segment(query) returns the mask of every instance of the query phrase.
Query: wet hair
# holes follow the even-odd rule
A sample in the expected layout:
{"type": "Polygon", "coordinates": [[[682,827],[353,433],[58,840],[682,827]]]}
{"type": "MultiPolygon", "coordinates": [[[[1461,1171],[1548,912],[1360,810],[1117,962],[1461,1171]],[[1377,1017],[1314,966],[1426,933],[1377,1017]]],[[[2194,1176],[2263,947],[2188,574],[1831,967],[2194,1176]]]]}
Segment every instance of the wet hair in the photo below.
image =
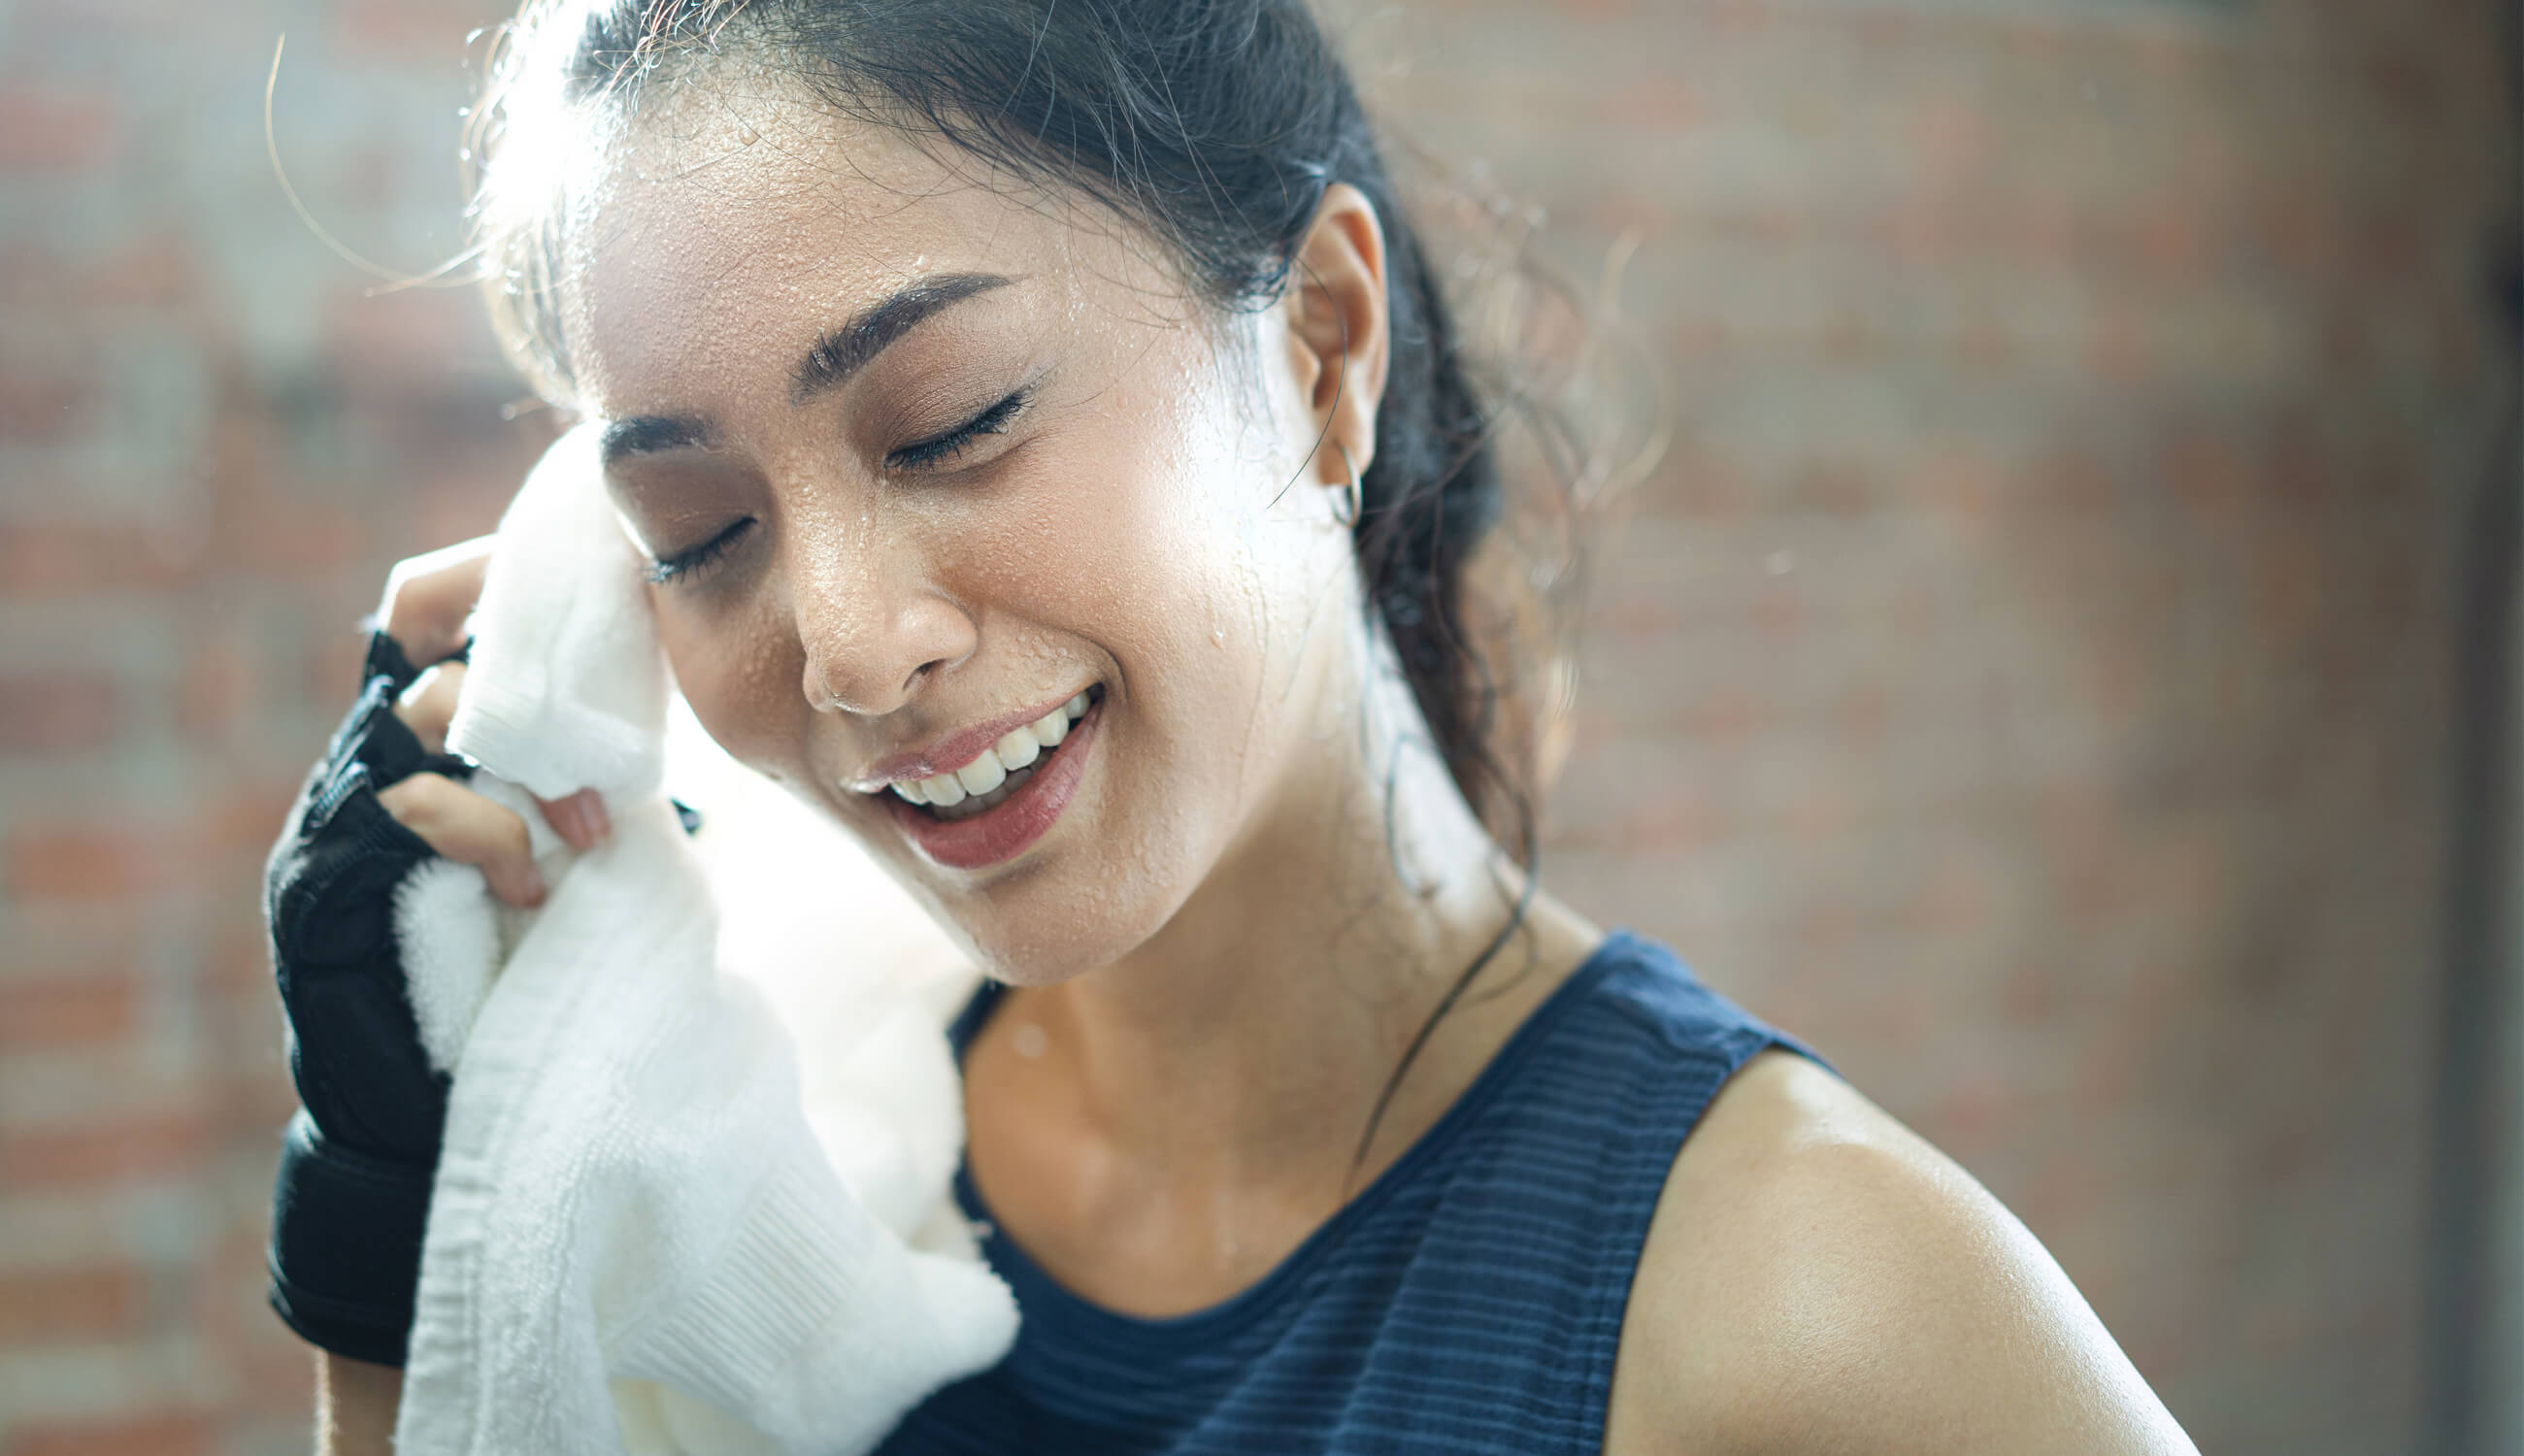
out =
{"type": "MultiPolygon", "coordinates": [[[[1493,425],[1440,281],[1407,214],[1347,71],[1302,0],[529,0],[494,55],[492,89],[475,121],[485,168],[475,219],[498,331],[511,356],[548,396],[568,396],[567,348],[553,302],[558,263],[549,201],[504,177],[505,157],[539,121],[530,95],[571,111],[625,116],[657,88],[686,84],[732,57],[798,80],[841,114],[940,142],[1017,178],[1081,194],[1151,234],[1195,292],[1223,311],[1260,310],[1281,296],[1327,187],[1345,182],[1368,198],[1383,227],[1387,256],[1390,361],[1352,537],[1367,607],[1419,704],[1433,752],[1496,839],[1533,867],[1531,690],[1516,673],[1508,635],[1485,629],[1473,582],[1475,555],[1501,516],[1503,478],[1493,425]]],[[[1522,921],[1518,914],[1429,1018],[1432,1028],[1522,921]]],[[[1397,1083],[1428,1035],[1426,1026],[1393,1077],[1397,1083]]]]}

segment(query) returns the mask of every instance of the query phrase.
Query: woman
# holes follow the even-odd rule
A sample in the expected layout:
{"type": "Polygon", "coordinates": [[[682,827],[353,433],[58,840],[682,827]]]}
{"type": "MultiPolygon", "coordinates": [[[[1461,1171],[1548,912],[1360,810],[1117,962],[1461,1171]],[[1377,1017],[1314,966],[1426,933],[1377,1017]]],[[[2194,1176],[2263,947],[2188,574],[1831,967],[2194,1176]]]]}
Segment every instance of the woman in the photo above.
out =
{"type": "MultiPolygon", "coordinates": [[[[529,6],[504,56],[481,215],[503,336],[550,398],[607,424],[607,480],[628,531],[655,559],[655,612],[682,691],[716,741],[855,833],[996,981],[958,1025],[970,1133],[962,1196],[1025,1312],[1019,1347],[998,1370],[940,1391],[903,1423],[887,1451],[2188,1451],[2191,1446],[2042,1248],[1967,1176],[1775,1034],[1697,987],[1663,948],[1596,929],[1534,884],[1523,844],[1529,754],[1465,568],[1501,504],[1484,405],[1344,74],[1298,0],[620,0],[529,6]]],[[[454,652],[481,566],[478,550],[406,563],[389,591],[366,713],[336,750],[365,763],[383,843],[479,864],[506,899],[540,898],[521,824],[436,759],[461,665],[410,673],[454,652]]],[[[328,1450],[383,1451],[398,1387],[390,1339],[326,1338],[321,1297],[289,1297],[321,1200],[284,1176],[276,1301],[319,1344],[328,1450]]],[[[310,1102],[393,1095],[346,1086],[364,1074],[300,1067],[310,1102]]],[[[577,844],[604,835],[603,806],[581,798],[545,811],[577,844]]],[[[403,1141],[425,1190],[429,1119],[403,1141]]],[[[276,934],[298,883],[275,857],[276,934]]]]}

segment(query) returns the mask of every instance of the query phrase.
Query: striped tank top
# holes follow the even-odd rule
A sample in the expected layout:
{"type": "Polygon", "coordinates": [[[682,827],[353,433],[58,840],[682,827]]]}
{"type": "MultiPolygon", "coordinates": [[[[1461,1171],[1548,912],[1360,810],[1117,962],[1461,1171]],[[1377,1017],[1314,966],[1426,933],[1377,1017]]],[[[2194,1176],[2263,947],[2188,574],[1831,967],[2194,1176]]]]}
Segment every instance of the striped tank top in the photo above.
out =
{"type": "MultiPolygon", "coordinates": [[[[1157,1320],[1120,1314],[1070,1293],[995,1230],[983,1239],[986,1258],[1013,1289],[1023,1319],[1015,1345],[998,1367],[934,1392],[886,1441],[880,1456],[1012,1456],[1368,1453],[1597,1453],[1633,1265],[1678,1147],[1724,1080],[1761,1049],[1795,1044],[1703,986],[1664,947],[1618,931],[1528,1018],[1452,1106],[1407,1151],[1258,1283],[1213,1307],[1157,1320]]],[[[985,988],[951,1032],[959,1052],[995,1004],[996,988],[985,988]]],[[[956,1191],[968,1216],[989,1223],[970,1177],[958,1174],[956,1191]]]]}

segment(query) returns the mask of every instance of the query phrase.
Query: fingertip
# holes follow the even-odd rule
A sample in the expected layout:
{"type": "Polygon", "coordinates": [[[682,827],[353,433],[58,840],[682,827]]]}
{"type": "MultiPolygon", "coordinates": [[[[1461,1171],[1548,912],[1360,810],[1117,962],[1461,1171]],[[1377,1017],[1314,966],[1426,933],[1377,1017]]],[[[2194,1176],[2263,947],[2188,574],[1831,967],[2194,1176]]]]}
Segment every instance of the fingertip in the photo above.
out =
{"type": "Polygon", "coordinates": [[[574,797],[540,802],[539,806],[546,821],[571,849],[582,850],[587,849],[587,829],[583,815],[574,797]]]}
{"type": "Polygon", "coordinates": [[[539,869],[530,861],[519,868],[502,876],[494,888],[500,898],[512,905],[522,908],[537,908],[548,898],[548,887],[539,869]]]}
{"type": "Polygon", "coordinates": [[[546,820],[573,849],[585,851],[601,844],[610,833],[609,819],[598,795],[592,790],[583,790],[564,798],[540,803],[546,820]]]}

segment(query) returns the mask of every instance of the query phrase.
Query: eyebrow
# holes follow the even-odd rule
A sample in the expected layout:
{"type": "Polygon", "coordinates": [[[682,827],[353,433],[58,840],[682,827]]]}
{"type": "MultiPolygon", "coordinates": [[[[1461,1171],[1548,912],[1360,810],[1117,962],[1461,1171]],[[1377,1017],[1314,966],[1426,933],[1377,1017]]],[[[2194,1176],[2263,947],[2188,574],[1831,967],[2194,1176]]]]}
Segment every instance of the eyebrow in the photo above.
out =
{"type": "Polygon", "coordinates": [[[802,404],[817,394],[841,386],[890,345],[934,315],[968,298],[1010,284],[1014,279],[992,273],[951,273],[919,279],[855,315],[839,327],[825,334],[808,352],[794,373],[793,398],[802,404]]]}
{"type": "Polygon", "coordinates": [[[607,423],[601,436],[600,452],[603,464],[609,468],[620,461],[634,456],[685,449],[707,449],[715,437],[707,422],[693,417],[636,416],[607,423]]]}
{"type": "MultiPolygon", "coordinates": [[[[894,343],[935,314],[971,297],[1013,283],[1016,279],[993,273],[949,273],[920,278],[856,314],[819,338],[793,370],[793,400],[801,405],[819,394],[840,387],[894,343]]],[[[602,461],[607,468],[630,457],[683,449],[709,448],[716,436],[708,421],[695,416],[632,416],[607,424],[601,439],[602,461]]]]}

